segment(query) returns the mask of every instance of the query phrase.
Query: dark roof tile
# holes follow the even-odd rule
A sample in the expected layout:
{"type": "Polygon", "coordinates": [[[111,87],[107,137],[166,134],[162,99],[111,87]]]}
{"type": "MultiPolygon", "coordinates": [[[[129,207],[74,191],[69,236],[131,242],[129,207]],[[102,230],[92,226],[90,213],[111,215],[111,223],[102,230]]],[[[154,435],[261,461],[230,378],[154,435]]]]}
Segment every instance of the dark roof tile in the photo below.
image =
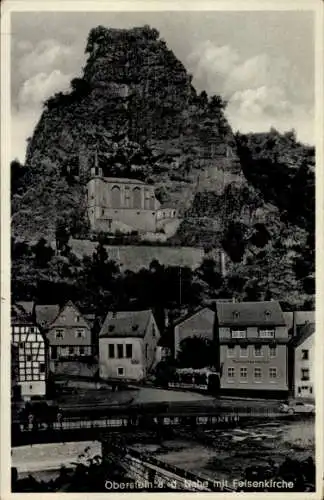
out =
{"type": "Polygon", "coordinates": [[[226,325],[239,325],[243,326],[254,325],[262,325],[285,326],[286,324],[280,305],[278,301],[248,302],[239,302],[233,303],[217,302],[216,300],[216,306],[219,326],[226,325]]]}
{"type": "Polygon", "coordinates": [[[128,311],[108,312],[101,329],[99,336],[99,338],[105,338],[109,337],[113,338],[120,337],[134,337],[141,338],[145,336],[146,329],[152,312],[151,310],[146,310],[142,311],[128,311]]]}

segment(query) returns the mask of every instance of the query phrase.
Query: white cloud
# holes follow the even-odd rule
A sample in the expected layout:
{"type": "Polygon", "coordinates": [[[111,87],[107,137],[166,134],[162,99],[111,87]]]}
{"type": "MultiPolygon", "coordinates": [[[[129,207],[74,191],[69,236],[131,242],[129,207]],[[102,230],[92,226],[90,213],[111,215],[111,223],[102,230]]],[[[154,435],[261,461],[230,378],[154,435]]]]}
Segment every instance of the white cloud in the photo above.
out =
{"type": "Polygon", "coordinates": [[[282,132],[294,128],[299,139],[307,142],[314,143],[314,124],[312,96],[302,75],[298,75],[295,67],[286,59],[282,57],[273,58],[266,54],[258,54],[245,60],[240,56],[239,51],[229,46],[217,47],[211,41],[206,41],[197,47],[188,59],[190,69],[194,76],[194,81],[201,89],[205,88],[209,94],[220,94],[228,101],[227,116],[233,128],[245,132],[253,131],[258,132],[266,131],[273,126],[282,132]]]}
{"type": "Polygon", "coordinates": [[[32,135],[36,124],[41,115],[44,101],[49,97],[60,91],[68,91],[72,77],[71,69],[76,57],[76,47],[62,44],[55,40],[51,39],[40,41],[35,47],[29,40],[22,40],[16,46],[17,53],[16,66],[16,70],[19,76],[19,84],[12,103],[12,155],[19,158],[20,161],[24,161],[26,148],[26,139],[32,135]]]}
{"type": "Polygon", "coordinates": [[[71,79],[71,75],[62,74],[60,70],[55,70],[48,74],[44,73],[44,72],[37,74],[24,82],[18,95],[18,106],[32,108],[36,105],[40,105],[49,97],[58,91],[64,91],[69,89],[71,79]]]}
{"type": "Polygon", "coordinates": [[[41,114],[44,101],[49,97],[59,91],[63,91],[68,90],[72,75],[63,74],[60,70],[55,70],[48,74],[44,73],[37,74],[24,82],[18,95],[17,107],[13,110],[11,128],[12,126],[12,138],[11,145],[13,157],[17,157],[23,163],[25,159],[26,144],[26,139],[31,136],[41,114]]]}
{"type": "Polygon", "coordinates": [[[23,52],[27,51],[31,51],[33,47],[33,45],[30,41],[26,40],[22,40],[18,42],[16,46],[18,50],[22,51],[23,52]]]}
{"type": "Polygon", "coordinates": [[[73,50],[71,47],[61,44],[54,40],[43,40],[35,48],[21,59],[19,68],[21,75],[25,78],[29,78],[36,73],[44,72],[48,72],[56,68],[61,68],[64,64],[70,60],[73,55],[73,50]]]}

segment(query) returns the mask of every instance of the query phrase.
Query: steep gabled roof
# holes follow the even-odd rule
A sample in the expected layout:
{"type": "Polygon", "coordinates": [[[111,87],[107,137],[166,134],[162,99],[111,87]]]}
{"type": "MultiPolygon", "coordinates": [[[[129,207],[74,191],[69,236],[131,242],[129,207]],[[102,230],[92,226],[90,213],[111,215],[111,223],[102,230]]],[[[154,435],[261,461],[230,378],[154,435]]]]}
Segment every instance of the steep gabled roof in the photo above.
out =
{"type": "Polygon", "coordinates": [[[151,310],[146,310],[142,311],[128,311],[108,312],[99,334],[99,338],[134,337],[139,338],[143,338],[145,335],[149,320],[153,313],[151,310]]]}
{"type": "Polygon", "coordinates": [[[311,335],[315,334],[315,323],[307,323],[301,327],[300,328],[298,337],[292,339],[292,344],[295,348],[303,344],[311,335]]]}
{"type": "Polygon", "coordinates": [[[71,326],[86,327],[91,328],[91,326],[79,309],[70,299],[59,311],[58,313],[49,326],[51,326],[57,323],[60,324],[60,322],[62,322],[62,326],[71,326]],[[72,308],[80,317],[81,321],[76,325],[74,322],[70,323],[64,319],[63,321],[62,317],[67,308],[72,308]]]}
{"type": "Polygon", "coordinates": [[[34,305],[35,305],[33,301],[19,301],[15,303],[24,309],[24,310],[27,314],[32,315],[34,309],[34,305]]]}
{"type": "Polygon", "coordinates": [[[212,312],[212,310],[211,308],[206,306],[204,307],[199,306],[197,309],[187,313],[173,322],[172,325],[173,327],[183,323],[184,322],[199,314],[201,312],[205,310],[207,311],[207,310],[212,312]]]}
{"type": "Polygon", "coordinates": [[[234,303],[218,302],[216,300],[216,307],[219,326],[247,326],[252,325],[265,326],[269,325],[276,326],[286,326],[285,320],[279,303],[278,301],[248,302],[238,302],[234,303]]]}
{"type": "Polygon", "coordinates": [[[11,304],[11,324],[17,324],[32,325],[34,324],[30,315],[26,313],[26,312],[22,306],[16,303],[12,303],[14,304],[11,304]]]}
{"type": "Polygon", "coordinates": [[[47,327],[48,326],[55,320],[58,315],[60,311],[60,309],[59,305],[55,304],[53,305],[36,305],[35,307],[35,311],[36,323],[39,325],[43,327],[47,327]]]}

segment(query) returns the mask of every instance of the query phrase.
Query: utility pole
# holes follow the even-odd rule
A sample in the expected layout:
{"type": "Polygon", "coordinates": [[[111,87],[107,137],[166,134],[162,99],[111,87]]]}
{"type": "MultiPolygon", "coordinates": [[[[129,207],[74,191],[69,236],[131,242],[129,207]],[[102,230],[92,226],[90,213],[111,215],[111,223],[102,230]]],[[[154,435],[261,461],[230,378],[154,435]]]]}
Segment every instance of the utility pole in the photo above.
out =
{"type": "Polygon", "coordinates": [[[179,272],[179,305],[181,309],[182,299],[182,269],[180,265],[179,272]]]}

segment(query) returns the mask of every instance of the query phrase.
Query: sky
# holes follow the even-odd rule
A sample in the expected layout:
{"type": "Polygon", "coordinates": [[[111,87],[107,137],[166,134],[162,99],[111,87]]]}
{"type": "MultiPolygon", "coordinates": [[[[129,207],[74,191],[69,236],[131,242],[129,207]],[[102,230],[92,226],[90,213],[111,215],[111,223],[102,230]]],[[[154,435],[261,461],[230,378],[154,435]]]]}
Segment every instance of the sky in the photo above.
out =
{"type": "Polygon", "coordinates": [[[314,15],[311,11],[171,12],[56,12],[27,12],[13,13],[11,19],[11,129],[11,156],[24,162],[27,138],[31,136],[41,114],[44,101],[56,92],[68,90],[71,79],[82,74],[82,69],[87,61],[84,51],[89,30],[99,25],[115,28],[129,28],[146,24],[159,30],[160,35],[193,76],[193,83],[198,91],[206,90],[208,94],[219,94],[228,101],[226,115],[233,129],[243,132],[262,132],[274,127],[281,131],[295,129],[298,140],[314,145],[314,15]]]}

